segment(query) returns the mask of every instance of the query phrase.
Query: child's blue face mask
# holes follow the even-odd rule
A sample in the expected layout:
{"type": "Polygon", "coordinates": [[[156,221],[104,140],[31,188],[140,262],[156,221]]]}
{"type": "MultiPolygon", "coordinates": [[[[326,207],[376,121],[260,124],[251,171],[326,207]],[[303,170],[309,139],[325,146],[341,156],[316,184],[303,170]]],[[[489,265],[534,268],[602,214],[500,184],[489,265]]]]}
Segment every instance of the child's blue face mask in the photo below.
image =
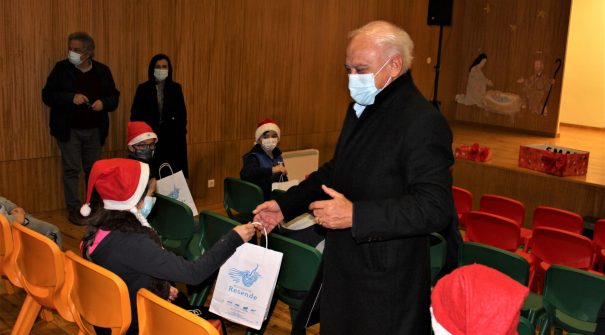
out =
{"type": "Polygon", "coordinates": [[[140,211],[143,216],[143,217],[147,218],[151,211],[155,203],[156,199],[155,197],[145,196],[144,200],[144,204],[140,211]]]}

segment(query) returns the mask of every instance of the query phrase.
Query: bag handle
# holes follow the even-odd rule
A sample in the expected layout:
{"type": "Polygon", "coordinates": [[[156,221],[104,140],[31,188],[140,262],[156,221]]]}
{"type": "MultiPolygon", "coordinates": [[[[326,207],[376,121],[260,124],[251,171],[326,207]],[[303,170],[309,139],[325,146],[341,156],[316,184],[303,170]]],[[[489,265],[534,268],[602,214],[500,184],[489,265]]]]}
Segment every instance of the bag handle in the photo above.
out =
{"type": "Polygon", "coordinates": [[[175,173],[173,171],[170,164],[168,163],[164,163],[160,165],[158,169],[158,173],[159,179],[163,179],[162,178],[161,172],[162,168],[167,167],[170,169],[172,175],[173,174],[175,173]]]}
{"type": "Polygon", "coordinates": [[[266,245],[265,243],[265,248],[268,249],[268,235],[265,227],[262,223],[258,222],[253,222],[250,224],[262,226],[265,237],[265,239],[266,245]]]}

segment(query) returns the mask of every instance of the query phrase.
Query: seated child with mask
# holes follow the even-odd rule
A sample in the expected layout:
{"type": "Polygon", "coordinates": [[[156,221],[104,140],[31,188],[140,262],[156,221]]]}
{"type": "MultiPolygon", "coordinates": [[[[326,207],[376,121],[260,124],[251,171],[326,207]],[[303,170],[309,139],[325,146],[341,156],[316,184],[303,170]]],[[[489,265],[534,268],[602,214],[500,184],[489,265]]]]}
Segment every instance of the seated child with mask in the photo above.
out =
{"type": "Polygon", "coordinates": [[[263,192],[265,200],[271,199],[272,183],[284,181],[288,181],[287,174],[281,151],[277,146],[280,138],[280,129],[275,121],[269,118],[264,118],[257,124],[257,128],[255,132],[255,144],[250,151],[243,156],[243,166],[240,172],[240,179],[250,182],[260,187],[263,192]]]}
{"type": "MultiPolygon", "coordinates": [[[[243,156],[243,166],[240,172],[241,179],[257,185],[262,189],[265,200],[271,199],[272,187],[272,183],[288,181],[286,168],[282,156],[281,150],[277,148],[280,138],[280,129],[276,122],[270,118],[263,118],[257,125],[255,133],[255,144],[250,151],[243,156]]],[[[308,214],[304,214],[281,226],[273,232],[299,241],[315,247],[322,252],[325,232],[323,227],[316,225],[313,215],[308,214]]]]}
{"type": "MultiPolygon", "coordinates": [[[[116,158],[97,161],[93,166],[88,183],[87,194],[87,204],[83,205],[80,211],[88,225],[86,233],[82,239],[81,248],[83,257],[113,272],[125,281],[130,295],[132,322],[127,334],[138,334],[138,325],[136,305],[136,293],[142,288],[148,289],[164,299],[174,300],[177,296],[179,291],[170,285],[170,281],[180,282],[190,285],[197,285],[211,276],[233,254],[237,247],[250,240],[256,231],[252,224],[239,225],[226,234],[196,261],[189,261],[162,248],[159,237],[140,212],[149,178],[149,168],[147,164],[128,159],[116,158]],[[100,196],[103,206],[92,213],[89,205],[93,189],[100,196]]],[[[207,319],[215,318],[204,310],[201,316],[207,319]]],[[[97,334],[105,334],[103,330],[97,328],[97,334]]]]}
{"type": "Polygon", "coordinates": [[[145,218],[148,216],[152,209],[156,199],[153,195],[156,190],[157,170],[153,163],[153,156],[158,137],[147,123],[140,121],[133,122],[128,122],[127,133],[127,146],[129,151],[128,158],[136,160],[150,165],[150,169],[149,180],[147,186],[147,190],[144,202],[144,206],[141,209],[141,213],[145,218]]]}

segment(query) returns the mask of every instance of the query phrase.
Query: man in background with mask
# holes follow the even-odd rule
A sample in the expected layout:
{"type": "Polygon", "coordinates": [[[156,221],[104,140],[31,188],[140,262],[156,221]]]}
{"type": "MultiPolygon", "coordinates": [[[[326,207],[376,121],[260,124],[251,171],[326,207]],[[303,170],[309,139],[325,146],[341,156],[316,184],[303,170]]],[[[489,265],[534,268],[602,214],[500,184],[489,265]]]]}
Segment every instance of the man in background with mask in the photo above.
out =
{"type": "Polygon", "coordinates": [[[140,211],[146,219],[155,203],[156,199],[153,195],[156,191],[157,177],[158,170],[153,159],[154,152],[158,138],[151,128],[147,123],[140,121],[136,121],[132,122],[128,122],[127,129],[127,138],[128,158],[136,160],[151,165],[150,169],[149,180],[147,186],[147,190],[143,206],[140,211]]]}
{"type": "Polygon", "coordinates": [[[42,92],[42,98],[45,104],[50,107],[50,133],[56,139],[61,152],[63,171],[64,196],[69,214],[68,219],[75,224],[80,224],[79,210],[81,206],[79,181],[80,171],[84,169],[86,185],[91,168],[94,162],[101,158],[101,149],[108,133],[109,123],[108,112],[114,111],[117,107],[119,99],[119,92],[116,88],[110,69],[105,65],[93,60],[95,45],[94,41],[90,35],[84,32],[76,32],[69,35],[68,40],[68,58],[56,63],[48,78],[42,92]]]}
{"type": "Polygon", "coordinates": [[[320,318],[322,334],[430,334],[430,264],[428,234],[447,228],[455,213],[451,192],[451,175],[448,168],[453,164],[451,131],[446,120],[422,95],[414,85],[410,70],[412,60],[413,42],[405,31],[387,22],[376,20],[352,32],[346,53],[345,66],[349,74],[349,90],[354,101],[349,106],[333,158],[297,186],[292,187],[279,199],[261,204],[255,210],[256,217],[270,232],[283,218],[287,220],[308,210],[312,211],[318,224],[327,229],[323,258],[323,284],[321,288],[320,318]]]}

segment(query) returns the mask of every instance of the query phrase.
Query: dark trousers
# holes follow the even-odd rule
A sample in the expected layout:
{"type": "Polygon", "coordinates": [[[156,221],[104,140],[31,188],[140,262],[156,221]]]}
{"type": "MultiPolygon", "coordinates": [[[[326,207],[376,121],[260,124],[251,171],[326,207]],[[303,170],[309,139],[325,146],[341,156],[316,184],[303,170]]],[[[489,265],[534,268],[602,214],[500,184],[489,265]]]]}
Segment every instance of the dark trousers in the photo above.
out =
{"type": "Polygon", "coordinates": [[[80,197],[79,179],[81,170],[84,170],[85,176],[85,185],[87,185],[89,174],[94,163],[101,158],[101,147],[99,135],[99,129],[96,128],[92,129],[71,129],[69,140],[65,142],[61,141],[57,141],[62,156],[63,178],[64,194],[67,207],[70,212],[79,212],[82,203],[80,197]]]}

